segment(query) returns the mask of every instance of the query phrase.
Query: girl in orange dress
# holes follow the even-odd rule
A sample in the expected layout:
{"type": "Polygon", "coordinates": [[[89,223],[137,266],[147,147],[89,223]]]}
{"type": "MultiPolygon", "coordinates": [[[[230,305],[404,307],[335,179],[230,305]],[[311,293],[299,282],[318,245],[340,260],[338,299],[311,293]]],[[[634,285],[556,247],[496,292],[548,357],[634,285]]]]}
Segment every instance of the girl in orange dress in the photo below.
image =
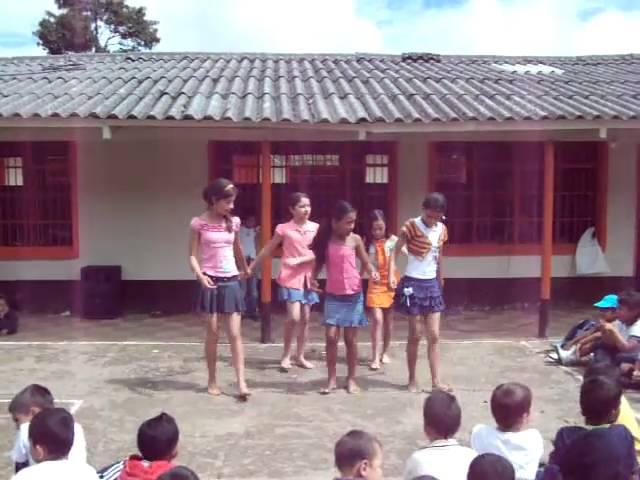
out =
{"type": "MultiPolygon", "coordinates": [[[[372,356],[370,370],[379,370],[381,361],[385,365],[391,361],[388,353],[391,341],[393,325],[393,312],[392,308],[395,291],[390,285],[389,278],[389,259],[395,247],[397,236],[387,234],[384,213],[380,210],[373,210],[369,216],[368,222],[367,247],[371,263],[378,272],[380,277],[379,281],[369,280],[366,299],[366,307],[368,308],[371,325],[371,346],[372,356]],[[382,336],[382,352],[379,351],[379,344],[382,336]]],[[[396,273],[396,282],[400,279],[396,273]]]]}

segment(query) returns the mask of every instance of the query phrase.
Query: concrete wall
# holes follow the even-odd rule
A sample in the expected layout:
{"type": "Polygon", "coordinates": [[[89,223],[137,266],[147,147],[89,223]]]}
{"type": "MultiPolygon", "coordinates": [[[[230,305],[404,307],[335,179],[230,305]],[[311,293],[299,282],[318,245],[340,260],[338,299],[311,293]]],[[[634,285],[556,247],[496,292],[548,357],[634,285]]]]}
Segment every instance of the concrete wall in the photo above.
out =
{"type": "MultiPolygon", "coordinates": [[[[240,133],[177,128],[173,129],[114,130],[114,140],[102,141],[96,129],[77,131],[45,129],[28,131],[12,129],[0,129],[0,140],[37,139],[65,139],[78,141],[78,173],[80,240],[80,259],[66,261],[10,261],[0,263],[0,280],[69,280],[78,278],[80,267],[89,264],[123,264],[125,280],[172,280],[193,278],[187,266],[187,240],[189,219],[203,211],[199,193],[207,180],[207,141],[214,138],[225,139],[240,139],[240,133]]],[[[619,142],[610,154],[608,206],[608,245],[606,256],[612,269],[611,276],[632,276],[634,272],[636,161],[635,142],[619,142]]],[[[427,182],[427,138],[423,135],[403,136],[399,146],[399,216],[401,220],[417,215],[427,182]]],[[[496,257],[451,257],[446,260],[446,276],[456,278],[493,278],[534,277],[539,275],[539,258],[531,256],[496,257]]],[[[354,140],[354,135],[282,131],[269,133],[271,138],[354,140]]],[[[554,258],[554,276],[570,277],[574,270],[572,257],[560,256],[554,258]]],[[[265,134],[252,132],[242,138],[261,139],[265,134]]]]}

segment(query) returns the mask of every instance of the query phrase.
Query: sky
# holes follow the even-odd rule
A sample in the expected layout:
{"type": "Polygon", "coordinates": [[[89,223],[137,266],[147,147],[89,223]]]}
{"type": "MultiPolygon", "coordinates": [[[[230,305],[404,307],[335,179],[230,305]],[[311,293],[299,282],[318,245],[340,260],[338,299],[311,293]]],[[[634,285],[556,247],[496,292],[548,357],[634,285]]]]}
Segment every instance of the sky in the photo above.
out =
{"type": "MultiPolygon", "coordinates": [[[[443,54],[554,55],[610,54],[640,52],[640,0],[128,0],[130,4],[147,7],[148,17],[158,21],[161,40],[155,51],[224,52],[340,53],[346,52],[377,53],[427,52],[443,54]]],[[[43,55],[32,34],[46,9],[55,10],[54,0],[0,0],[0,56],[43,55]]]]}

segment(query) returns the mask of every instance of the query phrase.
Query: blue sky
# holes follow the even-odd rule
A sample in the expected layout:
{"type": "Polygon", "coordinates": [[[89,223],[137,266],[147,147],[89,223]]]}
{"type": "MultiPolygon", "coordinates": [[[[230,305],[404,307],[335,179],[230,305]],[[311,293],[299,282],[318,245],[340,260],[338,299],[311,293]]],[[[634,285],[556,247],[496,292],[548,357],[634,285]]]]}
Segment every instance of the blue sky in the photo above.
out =
{"type": "MultiPolygon", "coordinates": [[[[640,52],[640,0],[267,0],[128,0],[131,4],[147,6],[149,18],[158,19],[162,41],[156,51],[259,51],[282,52],[366,52],[397,53],[409,51],[425,51],[449,54],[493,54],[566,55],[640,52]]],[[[42,54],[31,34],[46,9],[53,9],[54,0],[0,0],[5,5],[0,20],[0,56],[42,54]]]]}

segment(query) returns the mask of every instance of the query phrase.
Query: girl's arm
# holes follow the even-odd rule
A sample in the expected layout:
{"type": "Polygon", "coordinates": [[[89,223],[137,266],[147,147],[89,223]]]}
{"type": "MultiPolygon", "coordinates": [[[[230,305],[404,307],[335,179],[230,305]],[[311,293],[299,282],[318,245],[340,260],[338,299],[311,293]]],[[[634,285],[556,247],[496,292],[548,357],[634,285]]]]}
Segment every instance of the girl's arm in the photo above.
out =
{"type": "Polygon", "coordinates": [[[233,250],[236,263],[240,272],[244,276],[249,276],[249,269],[246,262],[246,258],[243,251],[241,244],[239,235],[236,233],[234,236],[233,250]]]}
{"type": "Polygon", "coordinates": [[[379,281],[380,277],[379,274],[373,266],[365,250],[364,244],[361,237],[358,235],[354,234],[356,254],[360,261],[363,269],[368,273],[370,278],[374,281],[379,281]]]}
{"type": "Polygon", "coordinates": [[[282,242],[282,236],[276,232],[262,250],[260,250],[257,256],[248,268],[248,273],[250,276],[253,272],[256,266],[260,264],[266,256],[271,256],[278,247],[282,242]]]}
{"type": "Polygon", "coordinates": [[[406,245],[407,241],[406,234],[402,231],[399,236],[394,248],[390,256],[389,263],[389,285],[391,289],[395,289],[397,287],[396,274],[397,268],[396,263],[398,254],[406,251],[406,245]]]}
{"type": "Polygon", "coordinates": [[[189,261],[191,269],[194,273],[199,282],[206,288],[215,288],[215,285],[211,279],[202,273],[201,268],[199,264],[198,257],[199,237],[199,233],[191,228],[190,232],[189,249],[189,261]]]}
{"type": "Polygon", "coordinates": [[[317,279],[321,270],[322,266],[320,265],[314,260],[314,263],[310,279],[310,286],[311,290],[313,290],[317,292],[321,292],[321,290],[317,279]]]}

